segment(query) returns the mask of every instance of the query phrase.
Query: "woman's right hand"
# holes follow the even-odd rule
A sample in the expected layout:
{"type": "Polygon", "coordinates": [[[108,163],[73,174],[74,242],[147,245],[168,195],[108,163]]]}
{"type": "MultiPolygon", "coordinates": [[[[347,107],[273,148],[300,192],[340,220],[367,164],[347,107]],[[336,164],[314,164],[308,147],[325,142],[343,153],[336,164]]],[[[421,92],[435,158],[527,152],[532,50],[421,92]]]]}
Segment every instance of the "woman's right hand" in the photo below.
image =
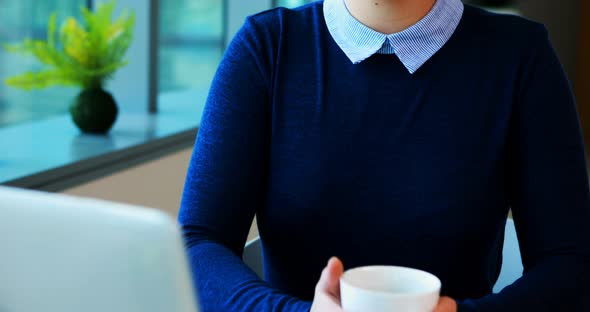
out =
{"type": "Polygon", "coordinates": [[[329,261],[327,265],[322,272],[320,279],[316,286],[314,298],[311,309],[311,312],[343,312],[340,301],[340,278],[343,273],[343,263],[337,258],[333,257],[329,261]]]}

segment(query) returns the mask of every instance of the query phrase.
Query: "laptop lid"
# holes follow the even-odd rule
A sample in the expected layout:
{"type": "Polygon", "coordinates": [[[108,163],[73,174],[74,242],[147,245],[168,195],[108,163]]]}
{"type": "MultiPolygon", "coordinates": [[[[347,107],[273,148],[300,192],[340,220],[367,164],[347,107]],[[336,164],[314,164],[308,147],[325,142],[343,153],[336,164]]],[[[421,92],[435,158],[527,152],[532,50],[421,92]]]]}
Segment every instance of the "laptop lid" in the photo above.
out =
{"type": "Polygon", "coordinates": [[[42,311],[47,312],[149,312],[154,311],[197,312],[196,302],[181,236],[175,222],[165,214],[155,210],[103,201],[10,188],[0,186],[0,312],[42,311]]]}

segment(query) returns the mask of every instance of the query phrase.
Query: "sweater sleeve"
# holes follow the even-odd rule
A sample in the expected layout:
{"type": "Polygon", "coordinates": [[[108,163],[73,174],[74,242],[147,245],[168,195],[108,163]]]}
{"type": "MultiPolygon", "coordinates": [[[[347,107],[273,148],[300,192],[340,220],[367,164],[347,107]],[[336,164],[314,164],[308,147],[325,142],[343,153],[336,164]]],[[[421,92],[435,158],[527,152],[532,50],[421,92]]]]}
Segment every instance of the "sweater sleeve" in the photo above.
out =
{"type": "Polygon", "coordinates": [[[515,223],[524,267],[523,276],[512,285],[498,293],[480,299],[468,300],[459,303],[459,311],[590,311],[588,294],[590,290],[590,198],[585,153],[575,103],[568,81],[548,38],[547,30],[539,29],[533,37],[536,48],[523,72],[511,119],[508,148],[508,193],[515,223]]]}
{"type": "Polygon", "coordinates": [[[264,34],[258,36],[256,23],[250,17],[230,44],[219,67],[211,87],[187,175],[179,216],[179,221],[183,229],[199,303],[204,312],[261,311],[309,311],[311,304],[275,290],[262,280],[242,262],[241,257],[248,232],[257,208],[264,204],[269,146],[269,99],[270,71],[265,64],[270,62],[264,59],[269,51],[264,51],[267,39],[264,34]]]}

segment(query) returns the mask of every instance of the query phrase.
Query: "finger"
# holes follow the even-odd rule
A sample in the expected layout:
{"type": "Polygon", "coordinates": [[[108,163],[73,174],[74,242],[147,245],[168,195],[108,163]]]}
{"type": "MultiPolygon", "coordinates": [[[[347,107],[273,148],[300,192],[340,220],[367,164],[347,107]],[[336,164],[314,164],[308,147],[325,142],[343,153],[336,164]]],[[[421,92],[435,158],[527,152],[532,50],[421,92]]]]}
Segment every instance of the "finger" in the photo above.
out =
{"type": "Polygon", "coordinates": [[[317,293],[314,299],[312,307],[310,312],[324,312],[328,311],[333,312],[343,312],[341,305],[340,307],[340,302],[328,294],[324,293],[317,293]]]}
{"type": "Polygon", "coordinates": [[[342,261],[336,257],[334,257],[329,260],[328,264],[328,268],[331,279],[330,278],[330,283],[328,286],[329,294],[336,298],[340,301],[340,278],[342,277],[344,270],[342,261]]]}
{"type": "Polygon", "coordinates": [[[438,302],[437,306],[433,312],[453,312],[457,311],[457,306],[456,301],[449,297],[441,297],[438,302]]]}
{"type": "Polygon", "coordinates": [[[343,273],[343,264],[338,258],[334,257],[329,260],[329,261],[326,267],[323,271],[317,286],[317,290],[328,294],[336,298],[340,298],[340,289],[339,280],[343,273]]]}

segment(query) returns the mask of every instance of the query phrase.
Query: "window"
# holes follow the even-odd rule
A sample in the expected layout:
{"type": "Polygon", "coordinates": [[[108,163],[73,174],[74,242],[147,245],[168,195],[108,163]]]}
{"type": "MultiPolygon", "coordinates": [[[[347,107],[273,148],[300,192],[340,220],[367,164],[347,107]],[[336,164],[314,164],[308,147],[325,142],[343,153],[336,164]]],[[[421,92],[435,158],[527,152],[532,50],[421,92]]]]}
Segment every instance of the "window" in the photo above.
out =
{"type": "MultiPolygon", "coordinates": [[[[216,0],[168,0],[160,2],[159,77],[159,92],[167,92],[190,89],[207,90],[212,78],[221,59],[224,49],[224,1],[216,0]]],[[[166,105],[164,102],[158,105],[166,105]]]]}
{"type": "MultiPolygon", "coordinates": [[[[69,88],[52,88],[41,90],[37,90],[29,92],[6,86],[3,81],[7,77],[28,70],[33,70],[41,66],[32,59],[0,50],[0,127],[23,122],[46,118],[53,115],[63,114],[67,111],[70,102],[77,90],[69,88]]],[[[86,4],[86,0],[58,0],[48,1],[20,0],[18,1],[0,1],[0,45],[7,43],[19,41],[25,37],[38,39],[45,38],[47,22],[52,12],[58,12],[58,18],[71,15],[78,16],[80,6],[86,4]]]]}
{"type": "MultiPolygon", "coordinates": [[[[228,3],[235,0],[168,0],[159,2],[158,14],[159,20],[158,61],[158,90],[161,95],[190,90],[206,93],[222,56],[228,37],[228,23],[226,19],[228,3]]],[[[40,65],[32,58],[5,52],[0,50],[0,123],[0,127],[18,123],[38,120],[52,116],[65,114],[72,100],[77,93],[76,88],[54,87],[40,90],[28,91],[19,90],[5,85],[2,81],[7,77],[24,71],[38,69],[40,65]]],[[[79,17],[79,8],[83,5],[92,5],[96,0],[62,0],[46,1],[36,0],[0,1],[0,43],[7,43],[19,41],[26,37],[41,39],[45,38],[48,19],[52,12],[58,12],[58,24],[67,16],[79,17]]],[[[313,2],[310,0],[270,0],[267,5],[294,7],[313,2]]],[[[167,101],[160,101],[159,108],[167,105],[167,101]]],[[[128,1],[118,1],[122,7],[128,1]]],[[[263,8],[258,5],[251,5],[259,10],[263,8]]],[[[240,4],[240,10],[246,7],[240,4]]],[[[151,1],[145,1],[146,5],[151,1]]]]}
{"type": "MultiPolygon", "coordinates": [[[[11,147],[0,152],[0,183],[13,186],[49,190],[58,190],[137,163],[138,159],[145,160],[192,145],[206,97],[192,90],[207,90],[223,53],[226,40],[225,6],[229,0],[116,0],[115,19],[123,8],[135,11],[134,39],[127,53],[128,65],[118,71],[104,88],[115,97],[119,110],[116,123],[107,135],[89,135],[81,133],[72,122],[68,112],[70,104],[79,92],[78,88],[60,88],[54,87],[32,92],[15,89],[4,84],[6,77],[41,68],[33,58],[0,51],[0,143],[11,147]],[[156,97],[159,101],[155,114],[147,113],[154,107],[156,97]]],[[[54,11],[58,13],[58,28],[68,15],[80,19],[80,7],[86,6],[93,7],[108,0],[0,0],[0,43],[21,42],[23,38],[46,39],[48,19],[54,11]]]]}
{"type": "Polygon", "coordinates": [[[303,5],[314,1],[316,0],[276,0],[275,5],[275,6],[286,7],[291,8],[303,5]]]}
{"type": "MultiPolygon", "coordinates": [[[[224,50],[224,1],[216,0],[165,0],[160,2],[159,14],[160,24],[159,57],[159,89],[161,93],[190,89],[206,90],[209,86],[224,50]]],[[[0,123],[0,127],[23,122],[32,121],[67,112],[70,102],[77,92],[76,88],[67,88],[53,87],[41,90],[25,91],[6,86],[3,82],[5,78],[25,71],[38,69],[40,65],[32,58],[5,52],[0,48],[0,123]]],[[[52,1],[22,0],[20,1],[0,1],[0,44],[19,41],[27,37],[38,39],[45,39],[48,19],[52,12],[58,12],[58,25],[67,16],[79,16],[80,5],[85,5],[93,2],[85,0],[56,0],[52,1]]]]}

